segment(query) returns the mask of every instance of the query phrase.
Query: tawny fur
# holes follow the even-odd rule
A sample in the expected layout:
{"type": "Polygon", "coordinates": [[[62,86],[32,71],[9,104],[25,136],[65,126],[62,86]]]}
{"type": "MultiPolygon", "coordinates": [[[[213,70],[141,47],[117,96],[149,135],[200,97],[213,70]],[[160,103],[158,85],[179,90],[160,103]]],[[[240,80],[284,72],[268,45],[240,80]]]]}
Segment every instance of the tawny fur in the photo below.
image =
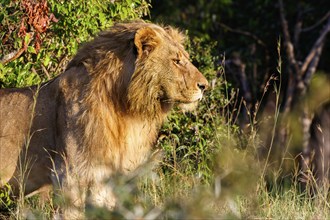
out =
{"type": "MultiPolygon", "coordinates": [[[[0,172],[1,184],[8,183],[12,185],[14,196],[20,189],[20,183],[24,181],[25,193],[27,194],[51,184],[68,196],[76,208],[82,211],[86,199],[97,205],[110,208],[115,204],[110,187],[102,185],[104,180],[117,173],[127,173],[135,169],[148,158],[160,127],[173,105],[178,104],[183,107],[195,106],[208,84],[206,80],[189,60],[189,56],[182,45],[185,36],[175,29],[139,21],[135,22],[115,24],[109,31],[101,33],[92,41],[82,46],[63,74],[39,87],[35,86],[22,89],[8,89],[0,90],[0,172]],[[22,164],[29,170],[22,180],[22,164]],[[85,197],[88,188],[91,193],[90,199],[85,197]]],[[[64,210],[64,218],[77,217],[70,207],[64,210]]]]}

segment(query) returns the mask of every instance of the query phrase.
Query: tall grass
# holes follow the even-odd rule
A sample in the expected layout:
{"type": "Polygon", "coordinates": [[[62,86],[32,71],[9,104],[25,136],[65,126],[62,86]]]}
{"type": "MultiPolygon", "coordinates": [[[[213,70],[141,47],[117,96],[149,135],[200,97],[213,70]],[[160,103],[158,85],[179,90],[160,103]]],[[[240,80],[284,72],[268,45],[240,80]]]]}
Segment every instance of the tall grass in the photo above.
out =
{"type": "MultiPolygon", "coordinates": [[[[274,142],[280,118],[280,101],[282,77],[280,47],[280,42],[278,48],[279,59],[277,73],[270,78],[264,90],[264,94],[252,113],[249,113],[250,117],[249,132],[243,134],[233,122],[234,116],[241,106],[229,107],[241,102],[235,99],[237,91],[231,90],[223,75],[219,78],[209,78],[214,81],[214,86],[196,112],[189,113],[173,112],[168,121],[162,128],[156,148],[163,152],[163,157],[157,161],[157,167],[146,164],[137,171],[128,176],[118,176],[109,180],[118,199],[118,204],[114,210],[108,210],[90,205],[86,206],[86,215],[88,219],[190,219],[194,218],[207,219],[330,219],[330,214],[328,186],[324,188],[317,188],[317,194],[310,195],[309,190],[303,191],[299,190],[299,169],[294,157],[284,153],[278,165],[271,160],[273,149],[277,147],[274,142]],[[272,85],[276,96],[276,108],[272,117],[270,140],[265,158],[258,155],[259,147],[262,143],[262,136],[267,135],[260,127],[259,109],[265,94],[272,85]],[[290,173],[283,173],[284,165],[288,162],[293,165],[290,173]]],[[[37,196],[25,200],[22,193],[15,206],[10,209],[10,218],[49,219],[56,210],[51,201],[40,207],[37,196]]],[[[307,188],[316,188],[312,182],[307,184],[307,188]]],[[[289,143],[287,143],[283,150],[288,152],[289,143]]],[[[22,169],[23,174],[29,171],[22,169]]],[[[22,181],[22,190],[25,185],[22,181]]]]}
{"type": "MultiPolygon", "coordinates": [[[[219,101],[223,98],[230,101],[229,92],[225,98],[216,93],[223,88],[230,88],[222,85],[225,81],[218,80],[219,84],[210,93],[197,114],[188,114],[182,117],[175,114],[171,116],[163,131],[166,137],[162,137],[159,145],[165,152],[165,157],[160,164],[151,174],[138,178],[136,186],[130,182],[135,194],[123,198],[132,218],[144,218],[152,216],[156,219],[189,219],[193,218],[238,219],[245,218],[258,219],[330,219],[329,195],[328,191],[318,187],[318,193],[310,195],[309,190],[300,191],[299,170],[297,162],[294,157],[287,154],[290,143],[285,144],[283,155],[279,163],[275,163],[271,160],[273,149],[278,147],[274,141],[280,124],[280,105],[282,73],[281,66],[280,41],[277,48],[279,56],[277,73],[270,78],[263,94],[272,86],[276,96],[276,106],[271,125],[271,137],[265,159],[257,155],[259,146],[262,141],[260,137],[264,130],[258,130],[259,123],[257,115],[260,104],[255,106],[255,111],[251,116],[250,133],[243,135],[228,118],[232,118],[234,111],[228,112],[226,101],[219,101]],[[284,173],[284,166],[288,163],[292,164],[291,173],[284,173]],[[213,97],[217,97],[218,106],[214,107],[213,97]],[[203,124],[198,124],[202,117],[203,124]]],[[[306,188],[314,188],[316,184],[310,182],[306,188]]],[[[123,196],[123,192],[116,194],[119,198],[123,196]]]]}

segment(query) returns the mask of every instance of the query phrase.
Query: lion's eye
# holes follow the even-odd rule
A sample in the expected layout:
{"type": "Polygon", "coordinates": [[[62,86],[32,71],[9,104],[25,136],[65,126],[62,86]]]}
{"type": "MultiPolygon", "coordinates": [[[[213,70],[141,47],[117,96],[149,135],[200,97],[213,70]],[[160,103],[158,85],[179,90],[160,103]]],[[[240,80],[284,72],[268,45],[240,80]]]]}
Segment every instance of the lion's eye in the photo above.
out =
{"type": "Polygon", "coordinates": [[[177,65],[181,65],[182,63],[180,59],[173,59],[173,62],[177,65]]]}

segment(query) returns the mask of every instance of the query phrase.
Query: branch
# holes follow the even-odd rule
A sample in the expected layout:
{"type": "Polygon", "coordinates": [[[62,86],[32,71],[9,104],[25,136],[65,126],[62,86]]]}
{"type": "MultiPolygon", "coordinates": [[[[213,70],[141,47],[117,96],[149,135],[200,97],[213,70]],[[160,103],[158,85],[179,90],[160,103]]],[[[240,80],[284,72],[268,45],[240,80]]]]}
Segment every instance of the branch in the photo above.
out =
{"type": "Polygon", "coordinates": [[[313,25],[309,27],[305,28],[302,29],[301,32],[306,32],[310,31],[315,28],[321,24],[329,17],[330,17],[330,11],[329,11],[324,15],[326,16],[324,16],[317,22],[313,25]]]}
{"type": "Polygon", "coordinates": [[[320,46],[321,47],[318,47],[315,53],[315,55],[312,60],[311,63],[308,68],[305,74],[304,78],[304,82],[305,88],[308,84],[309,85],[310,80],[312,76],[316,70],[316,68],[318,64],[322,51],[324,44],[324,42],[322,42],[320,46]]]}
{"type": "MultiPolygon", "coordinates": [[[[324,27],[318,39],[317,39],[308,55],[305,59],[305,60],[301,68],[301,73],[304,75],[309,65],[314,59],[318,59],[317,56],[321,56],[320,51],[322,51],[323,46],[323,42],[324,42],[326,37],[330,30],[330,17],[328,17],[328,19],[327,23],[324,27]]],[[[313,65],[317,64],[319,62],[314,63],[313,65]]]]}
{"type": "Polygon", "coordinates": [[[267,48],[267,45],[259,38],[255,35],[249,32],[237,29],[234,29],[222,23],[219,23],[220,26],[225,29],[231,32],[241,34],[249,37],[253,39],[260,45],[266,48],[267,48]]]}
{"type": "Polygon", "coordinates": [[[281,23],[283,31],[284,39],[284,44],[286,48],[287,55],[290,63],[294,68],[296,73],[299,73],[299,68],[297,62],[295,58],[294,49],[291,39],[288,26],[288,23],[285,17],[283,2],[282,0],[279,0],[279,6],[281,23]]]}
{"type": "Polygon", "coordinates": [[[4,56],[0,61],[3,65],[4,65],[20,57],[26,50],[28,46],[32,40],[33,36],[33,33],[26,33],[26,35],[30,35],[27,42],[26,43],[25,38],[22,39],[23,43],[23,47],[18,50],[14,52],[12,52],[4,56]]]}
{"type": "Polygon", "coordinates": [[[251,91],[247,77],[245,72],[246,66],[241,60],[239,56],[234,56],[233,58],[225,61],[225,65],[234,76],[238,82],[242,91],[243,96],[246,101],[249,105],[251,105],[252,97],[251,91]]]}
{"type": "MultiPolygon", "coordinates": [[[[260,38],[253,34],[249,32],[238,29],[234,29],[230,27],[225,24],[221,23],[218,24],[222,27],[222,28],[231,32],[234,33],[240,34],[251,38],[256,41],[257,44],[264,48],[265,54],[265,58],[266,66],[268,66],[270,58],[269,53],[268,47],[267,47],[266,43],[263,42],[260,38]]],[[[268,71],[267,68],[265,72],[266,72],[263,82],[264,80],[264,84],[265,84],[267,79],[268,79],[268,71]]],[[[262,87],[264,87],[263,85],[262,87]]]]}
{"type": "Polygon", "coordinates": [[[295,48],[298,48],[299,40],[300,36],[303,23],[302,19],[302,15],[303,13],[300,9],[297,16],[297,20],[294,28],[293,37],[293,44],[295,48]]]}

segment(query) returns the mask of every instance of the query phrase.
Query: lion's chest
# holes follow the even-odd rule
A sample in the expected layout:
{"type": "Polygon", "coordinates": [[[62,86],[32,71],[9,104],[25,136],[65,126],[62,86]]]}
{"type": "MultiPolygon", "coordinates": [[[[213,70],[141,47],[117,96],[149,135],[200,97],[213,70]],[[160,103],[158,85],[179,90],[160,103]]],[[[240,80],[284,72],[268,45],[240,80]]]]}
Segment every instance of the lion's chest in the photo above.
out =
{"type": "Polygon", "coordinates": [[[122,162],[121,166],[123,172],[127,172],[131,171],[135,169],[140,165],[144,163],[148,159],[152,145],[157,137],[157,130],[155,125],[151,125],[146,122],[137,121],[133,121],[128,124],[124,133],[124,141],[120,147],[124,150],[123,155],[121,162],[122,162]]]}

